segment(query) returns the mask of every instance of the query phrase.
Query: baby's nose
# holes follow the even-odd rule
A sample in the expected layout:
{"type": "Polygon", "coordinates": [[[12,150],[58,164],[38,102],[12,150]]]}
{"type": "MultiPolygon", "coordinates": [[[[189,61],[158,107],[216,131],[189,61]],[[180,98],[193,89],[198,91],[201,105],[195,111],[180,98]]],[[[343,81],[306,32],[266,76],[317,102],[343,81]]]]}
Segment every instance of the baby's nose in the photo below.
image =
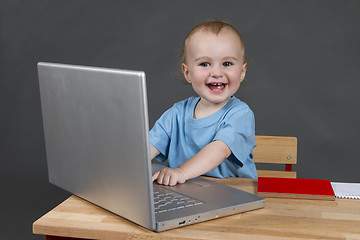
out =
{"type": "Polygon", "coordinates": [[[223,73],[221,68],[219,67],[213,67],[211,71],[210,76],[216,78],[222,77],[223,73]]]}

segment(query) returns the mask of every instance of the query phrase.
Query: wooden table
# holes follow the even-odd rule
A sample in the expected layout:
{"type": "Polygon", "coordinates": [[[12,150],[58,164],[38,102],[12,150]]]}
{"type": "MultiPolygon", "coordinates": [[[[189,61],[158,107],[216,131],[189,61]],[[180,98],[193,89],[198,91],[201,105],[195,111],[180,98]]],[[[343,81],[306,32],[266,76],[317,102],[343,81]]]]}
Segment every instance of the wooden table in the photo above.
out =
{"type": "MultiPolygon", "coordinates": [[[[47,235],[47,239],[70,239],[54,236],[62,236],[76,238],[99,239],[195,239],[231,239],[306,239],[360,239],[360,200],[340,199],[333,201],[289,199],[268,198],[266,208],[209,221],[159,233],[153,232],[124,219],[75,196],[72,196],[32,224],[33,226],[33,233],[47,235]]],[[[256,179],[227,178],[229,179],[211,179],[243,190],[256,194],[256,179]]]]}

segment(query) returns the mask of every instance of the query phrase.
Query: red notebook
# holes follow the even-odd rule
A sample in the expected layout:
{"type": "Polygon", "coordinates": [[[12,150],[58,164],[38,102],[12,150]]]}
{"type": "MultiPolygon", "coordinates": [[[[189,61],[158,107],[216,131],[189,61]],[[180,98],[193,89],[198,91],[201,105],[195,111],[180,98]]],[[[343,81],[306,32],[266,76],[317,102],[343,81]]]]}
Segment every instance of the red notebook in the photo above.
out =
{"type": "Polygon", "coordinates": [[[306,179],[288,178],[276,178],[258,177],[258,195],[266,197],[289,198],[313,199],[326,200],[335,200],[335,195],[333,189],[329,180],[306,179]]]}

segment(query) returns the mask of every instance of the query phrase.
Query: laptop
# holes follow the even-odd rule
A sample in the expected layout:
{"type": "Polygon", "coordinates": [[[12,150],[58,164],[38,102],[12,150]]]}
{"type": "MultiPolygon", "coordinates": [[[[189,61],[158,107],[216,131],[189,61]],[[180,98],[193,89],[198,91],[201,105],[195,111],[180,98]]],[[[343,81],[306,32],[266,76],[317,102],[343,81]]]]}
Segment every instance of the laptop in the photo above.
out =
{"type": "Polygon", "coordinates": [[[146,228],[158,232],[265,207],[266,202],[265,198],[201,178],[196,178],[173,187],[160,185],[152,182],[152,173],[159,169],[160,165],[155,166],[151,163],[149,145],[149,127],[145,73],[141,71],[133,71],[41,62],[39,62],[38,69],[41,101],[44,129],[49,181],[53,184],[99,206],[146,228]],[[170,199],[170,203],[163,201],[160,197],[170,199]],[[166,205],[171,208],[165,209],[166,205]]]}

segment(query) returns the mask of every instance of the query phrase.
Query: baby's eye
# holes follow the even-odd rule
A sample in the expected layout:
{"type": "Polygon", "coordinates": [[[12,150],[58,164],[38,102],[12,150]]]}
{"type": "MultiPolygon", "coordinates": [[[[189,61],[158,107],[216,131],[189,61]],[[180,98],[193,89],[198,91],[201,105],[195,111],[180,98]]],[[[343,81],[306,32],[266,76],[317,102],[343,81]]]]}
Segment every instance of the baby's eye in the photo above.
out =
{"type": "Polygon", "coordinates": [[[224,67],[228,67],[234,65],[230,62],[224,62],[223,65],[224,67]]]}
{"type": "Polygon", "coordinates": [[[209,67],[210,65],[211,64],[207,62],[203,62],[199,64],[200,66],[205,67],[209,67]]]}

